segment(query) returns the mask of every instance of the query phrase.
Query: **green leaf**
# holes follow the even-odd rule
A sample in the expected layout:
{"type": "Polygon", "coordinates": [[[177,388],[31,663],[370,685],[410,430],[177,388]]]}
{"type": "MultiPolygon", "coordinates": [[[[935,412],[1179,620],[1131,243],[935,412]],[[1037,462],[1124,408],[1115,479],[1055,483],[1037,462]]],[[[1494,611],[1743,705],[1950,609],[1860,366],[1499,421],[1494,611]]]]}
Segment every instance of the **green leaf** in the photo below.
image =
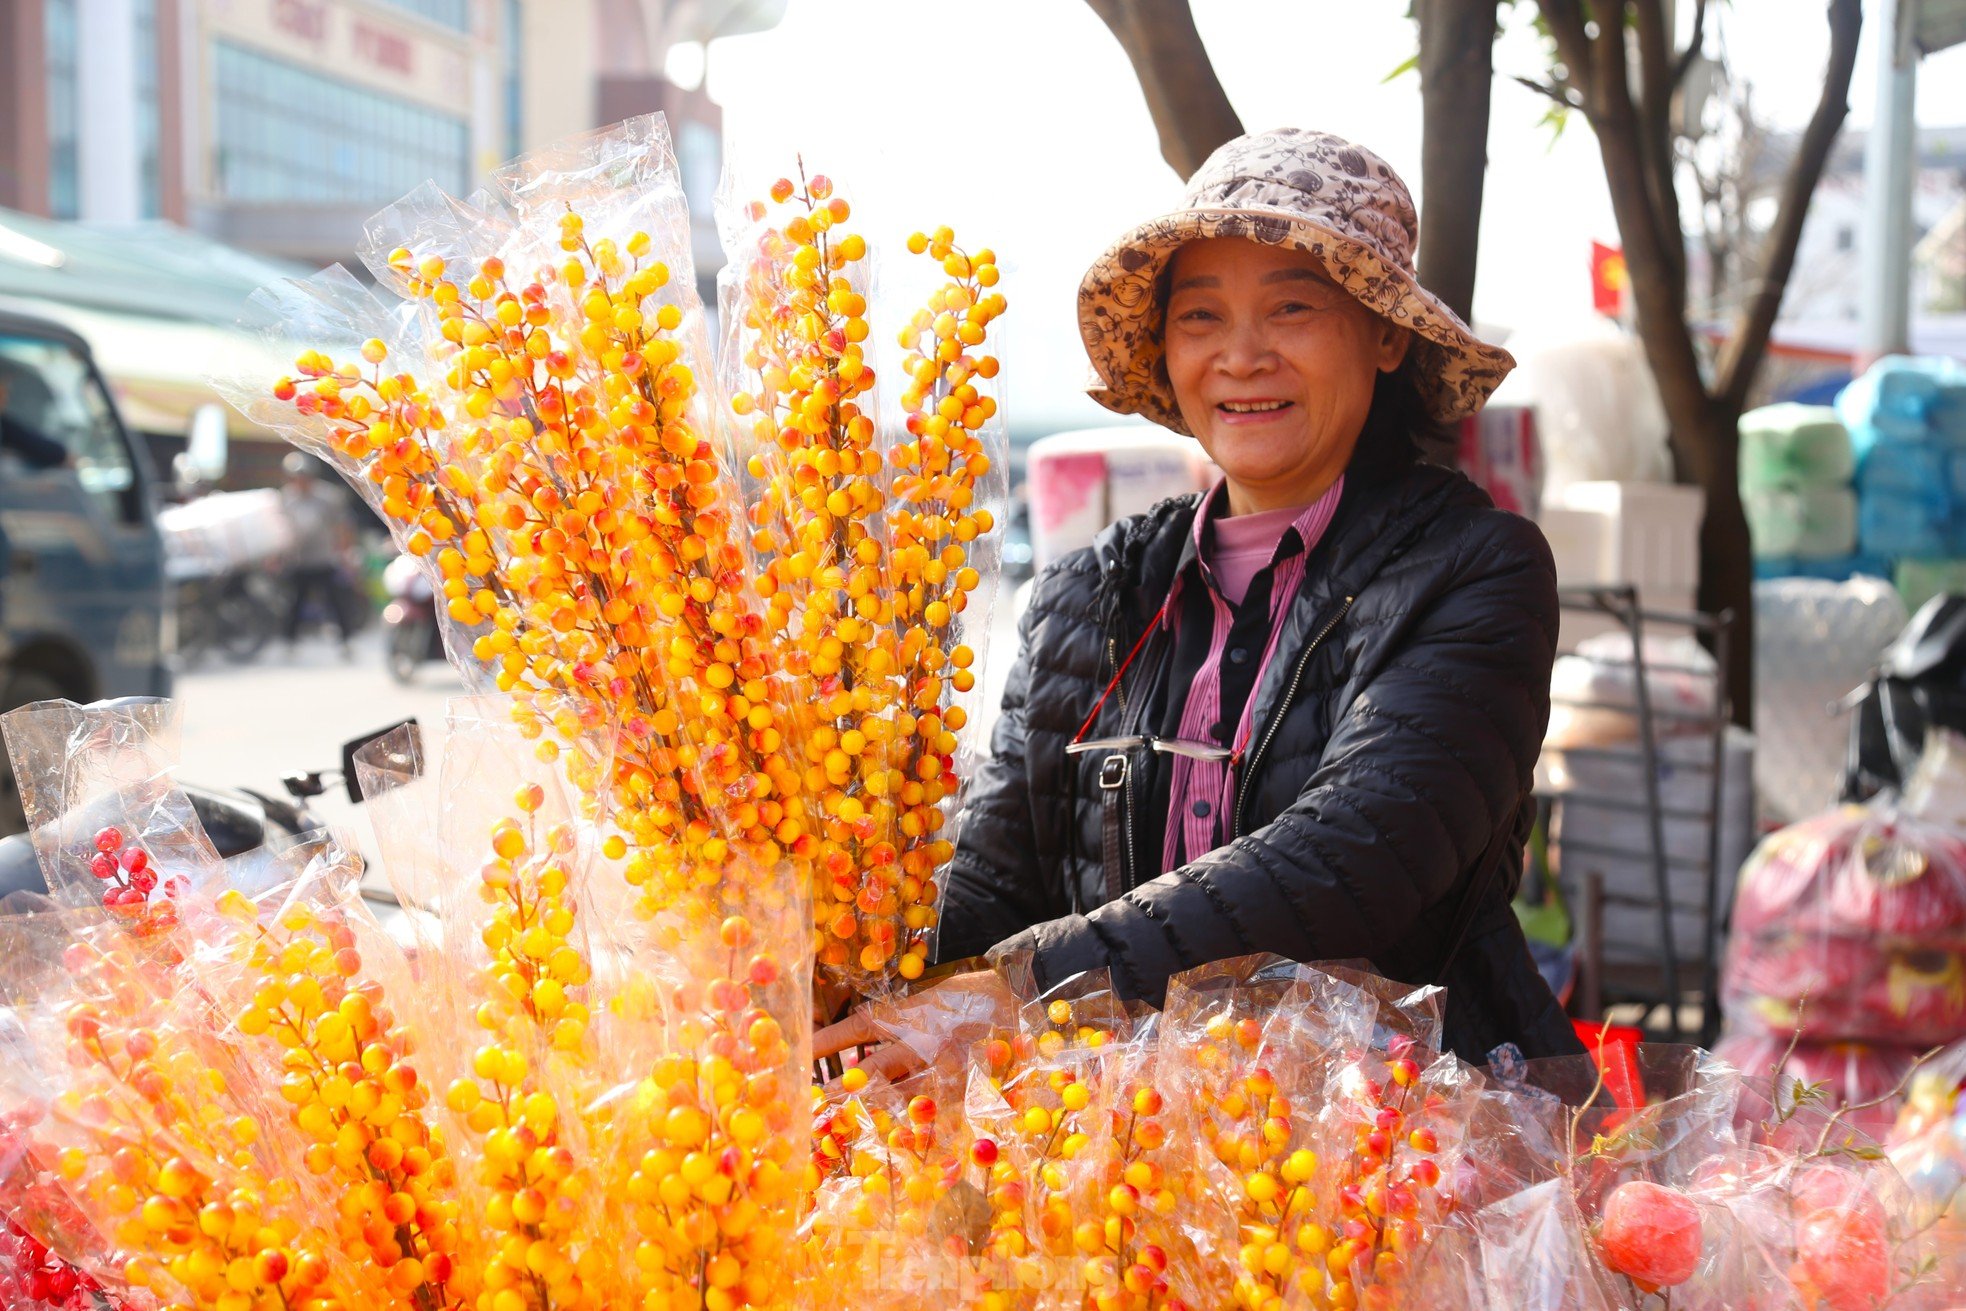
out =
{"type": "Polygon", "coordinates": [[[1551,103],[1537,123],[1538,128],[1547,127],[1550,131],[1549,145],[1554,146],[1562,136],[1570,121],[1571,111],[1568,107],[1551,103]]]}
{"type": "Polygon", "coordinates": [[[1420,60],[1418,51],[1393,69],[1382,78],[1381,85],[1388,84],[1408,74],[1417,72],[1420,60]]]}

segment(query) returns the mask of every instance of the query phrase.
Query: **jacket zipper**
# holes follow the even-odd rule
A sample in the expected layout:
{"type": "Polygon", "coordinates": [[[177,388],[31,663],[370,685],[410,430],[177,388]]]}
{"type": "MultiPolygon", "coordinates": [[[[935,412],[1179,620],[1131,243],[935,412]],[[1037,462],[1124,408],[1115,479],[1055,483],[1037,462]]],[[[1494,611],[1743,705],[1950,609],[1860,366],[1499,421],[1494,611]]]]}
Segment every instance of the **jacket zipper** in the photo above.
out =
{"type": "Polygon", "coordinates": [[[1248,790],[1261,757],[1276,734],[1298,690],[1310,659],[1330,634],[1348,613],[1355,600],[1355,596],[1346,596],[1338,610],[1317,633],[1297,661],[1291,681],[1265,732],[1256,747],[1242,763],[1242,775],[1238,788],[1230,840],[1240,837],[1248,790]]]}
{"type": "MultiPolygon", "coordinates": [[[[1124,889],[1130,892],[1135,885],[1134,871],[1136,863],[1134,849],[1132,772],[1129,758],[1121,753],[1121,821],[1124,838],[1122,850],[1123,878],[1124,889]]],[[[1119,701],[1122,727],[1127,716],[1127,698],[1123,678],[1115,689],[1119,701]]],[[[1109,659],[1117,674],[1119,663],[1116,638],[1109,636],[1109,659]]]]}

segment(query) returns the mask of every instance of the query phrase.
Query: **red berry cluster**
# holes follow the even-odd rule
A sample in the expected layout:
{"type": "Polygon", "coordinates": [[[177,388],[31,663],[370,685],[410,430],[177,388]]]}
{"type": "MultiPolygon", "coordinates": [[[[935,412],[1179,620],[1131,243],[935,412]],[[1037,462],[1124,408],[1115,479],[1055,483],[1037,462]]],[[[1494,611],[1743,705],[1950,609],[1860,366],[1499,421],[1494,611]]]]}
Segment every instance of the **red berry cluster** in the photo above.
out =
{"type": "MultiPolygon", "coordinates": [[[[90,861],[90,872],[104,884],[101,901],[105,908],[118,915],[133,919],[144,915],[152,893],[160,884],[160,871],[145,849],[128,841],[120,829],[109,825],[98,831],[92,841],[97,853],[90,861]]],[[[175,897],[183,888],[183,879],[171,878],[162,882],[166,897],[175,897]]],[[[159,909],[167,913],[171,908],[167,905],[159,909]]]]}
{"type": "Polygon", "coordinates": [[[44,1306],[54,1311],[93,1311],[106,1302],[113,1306],[94,1279],[54,1255],[44,1244],[6,1218],[0,1216],[0,1291],[10,1294],[5,1304],[11,1307],[19,1305],[13,1298],[24,1295],[28,1307],[38,1308],[44,1306]]]}

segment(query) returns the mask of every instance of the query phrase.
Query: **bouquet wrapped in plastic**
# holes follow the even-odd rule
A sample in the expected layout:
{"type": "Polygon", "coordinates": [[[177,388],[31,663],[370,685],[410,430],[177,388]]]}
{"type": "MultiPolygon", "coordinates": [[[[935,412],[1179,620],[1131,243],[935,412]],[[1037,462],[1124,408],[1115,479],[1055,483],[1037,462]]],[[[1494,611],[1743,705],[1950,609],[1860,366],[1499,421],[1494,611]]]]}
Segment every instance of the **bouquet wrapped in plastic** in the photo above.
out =
{"type": "Polygon", "coordinates": [[[1415,1287],[1423,1305],[1505,1306],[1527,1310],[1646,1311],[1684,1306],[1734,1311],[1855,1311],[1859,1308],[1922,1306],[1962,1290],[1962,1273],[1923,1261],[1902,1182],[1873,1142],[1818,1106],[1802,1085],[1750,1085],[1733,1069],[1691,1049],[1640,1049],[1640,1072],[1647,1099],[1629,1107],[1605,1096],[1602,1080],[1582,1061],[1532,1062],[1506,1095],[1521,1098],[1526,1123],[1553,1115],[1563,1127],[1562,1151],[1519,1158],[1526,1186],[1455,1214],[1426,1255],[1415,1287]]]}
{"type": "Polygon", "coordinates": [[[1844,807],[1782,830],[1764,841],[1740,874],[1723,985],[1724,1007],[1735,1026],[1785,1036],[1799,1031],[1811,1042],[1891,1040],[1916,1047],[1939,1045],[1966,1034],[1966,844],[1952,830],[1884,805],[1844,807]]]}
{"type": "MultiPolygon", "coordinates": [[[[568,851],[542,849],[524,807],[492,818],[495,858],[515,867],[485,880],[525,958],[541,932],[519,864],[577,859],[613,873],[605,919],[623,1007],[663,1022],[628,1049],[653,1081],[612,1146],[648,1167],[613,1205],[640,1235],[631,1264],[651,1297],[676,1299],[736,1288],[757,1305],[789,1295],[780,1274],[794,1221],[795,1145],[778,1132],[800,1106],[813,963],[864,992],[919,975],[932,944],[965,716],[957,699],[977,681],[978,651],[962,639],[983,608],[1002,476],[995,357],[981,349],[1003,305],[992,256],[963,254],[944,231],[913,243],[939,261],[945,283],[891,323],[907,382],[893,416],[876,413],[864,240],[825,178],[777,184],[727,217],[730,354],[718,370],[691,268],[688,214],[663,121],[653,116],[509,164],[467,202],[425,186],[372,220],[363,256],[389,300],[337,270],[258,295],[268,326],[309,343],[292,379],[232,381],[240,408],[326,459],[367,496],[442,597],[447,645],[473,687],[512,698],[566,785],[565,823],[593,833],[568,851]],[[705,1159],[730,1183],[699,1177],[705,1159]]],[[[600,1011],[569,998],[595,959],[565,977],[497,963],[504,941],[479,946],[450,886],[435,890],[446,963],[479,962],[506,988],[527,988],[524,1031],[578,1046],[600,1011]]],[[[522,1042],[500,1048],[535,1069],[522,1042]]]]}
{"type": "MultiPolygon", "coordinates": [[[[785,1093],[804,1077],[791,1036],[730,973],[679,981],[678,958],[651,946],[626,908],[634,890],[594,874],[605,838],[581,812],[579,781],[605,775],[604,737],[566,736],[542,699],[456,702],[441,761],[422,762],[414,741],[383,739],[363,765],[388,817],[437,833],[434,867],[414,867],[396,890],[412,922],[393,934],[357,893],[358,863],[331,840],[312,842],[253,865],[250,891],[216,860],[198,870],[202,836],[151,742],[131,740],[131,707],[31,706],[6,720],[26,795],[61,805],[29,812],[57,893],[154,871],[103,906],[49,909],[0,921],[16,1057],[0,1075],[0,1116],[18,1128],[21,1158],[0,1201],[42,1241],[131,1304],[194,1307],[593,1307],[662,1303],[684,1252],[700,1251],[690,1296],[724,1287],[757,1306],[788,1295],[802,1160],[785,1093]],[[747,1035],[744,1052],[704,1031],[705,992],[747,1035]],[[87,858],[52,839],[107,821],[87,858]],[[37,756],[27,743],[78,740],[117,748],[37,756]],[[712,1161],[700,1152],[714,1128],[731,1140],[712,1161]],[[157,817],[176,816],[191,827],[167,833],[157,817]],[[94,868],[113,845],[115,875],[94,868]]],[[[749,941],[733,916],[719,938],[740,973],[749,941]]],[[[385,848],[406,845],[385,823],[385,848]]]]}

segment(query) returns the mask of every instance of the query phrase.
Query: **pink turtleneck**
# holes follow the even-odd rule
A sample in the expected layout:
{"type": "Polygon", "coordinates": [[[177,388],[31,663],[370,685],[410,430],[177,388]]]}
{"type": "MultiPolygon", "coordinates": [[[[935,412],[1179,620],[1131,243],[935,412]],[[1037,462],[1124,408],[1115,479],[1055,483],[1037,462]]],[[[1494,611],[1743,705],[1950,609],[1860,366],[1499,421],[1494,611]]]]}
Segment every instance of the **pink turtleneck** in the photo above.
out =
{"type": "Polygon", "coordinates": [[[1295,523],[1308,507],[1294,506],[1230,517],[1217,517],[1212,520],[1213,542],[1205,560],[1217,588],[1232,605],[1239,605],[1255,575],[1271,563],[1282,534],[1295,523]]]}

